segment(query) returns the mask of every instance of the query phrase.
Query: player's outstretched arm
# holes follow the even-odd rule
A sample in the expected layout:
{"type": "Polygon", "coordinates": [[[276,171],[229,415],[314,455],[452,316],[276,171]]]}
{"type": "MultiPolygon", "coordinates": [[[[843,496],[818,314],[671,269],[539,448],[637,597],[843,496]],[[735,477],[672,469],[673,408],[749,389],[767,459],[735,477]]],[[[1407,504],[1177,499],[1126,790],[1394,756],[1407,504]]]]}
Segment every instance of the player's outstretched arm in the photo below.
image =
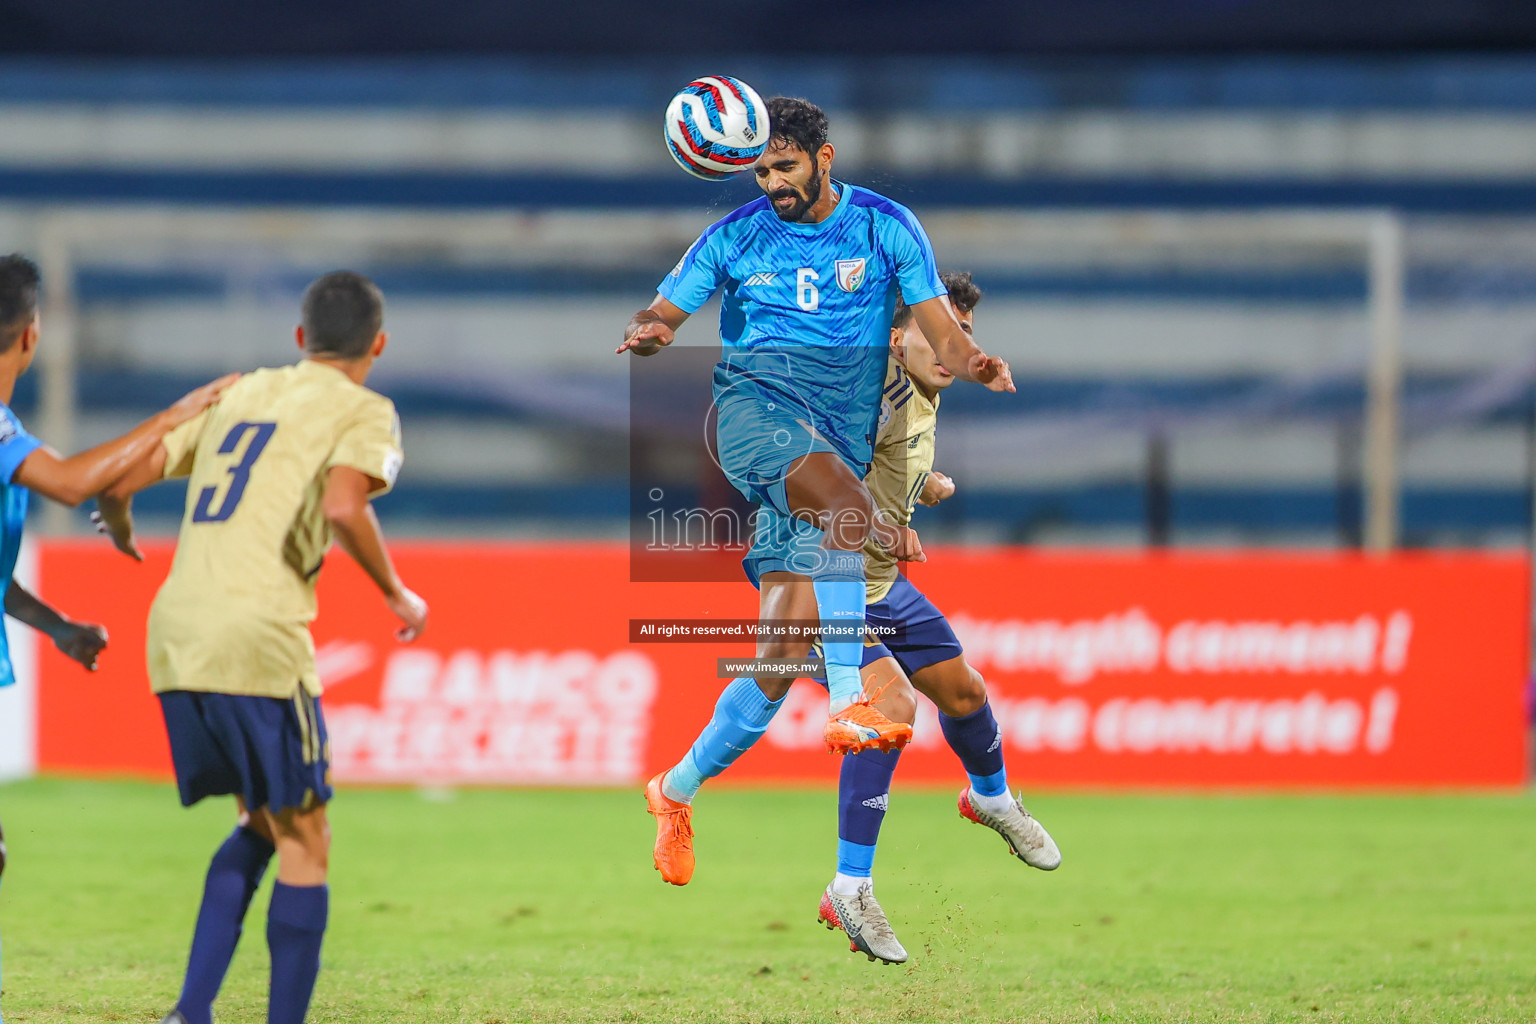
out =
{"type": "Polygon", "coordinates": [[[1000,358],[987,356],[976,344],[957,318],[947,296],[939,296],[910,306],[920,330],[929,341],[940,364],[957,377],[985,385],[990,391],[1016,392],[1008,363],[1000,358]]]}
{"type": "Polygon", "coordinates": [[[638,312],[625,327],[623,343],[616,349],[616,355],[629,351],[641,356],[650,356],[674,341],[675,333],[688,318],[689,314],[662,296],[658,294],[649,307],[638,312]]]}
{"type": "Polygon", "coordinates": [[[165,435],[216,402],[222,393],[239,378],[240,374],[230,374],[191,392],[169,408],[157,414],[123,436],[67,458],[45,448],[39,448],[26,457],[14,473],[15,482],[66,505],[75,507],[104,490],[157,448],[165,435]]]}
{"type": "Polygon", "coordinates": [[[339,544],[364,570],[380,589],[390,610],[404,623],[395,636],[403,642],[412,642],[425,628],[428,611],[426,603],[417,595],[405,587],[396,573],[385,545],[381,527],[369,501],[371,494],[386,487],[384,483],[348,466],[334,466],[328,471],[322,505],[323,512],[339,544]]]}
{"type": "Polygon", "coordinates": [[[4,607],[7,614],[50,637],[61,652],[91,671],[96,671],[98,655],[108,644],[108,634],[102,625],[72,621],[12,580],[4,598],[4,607]]]}

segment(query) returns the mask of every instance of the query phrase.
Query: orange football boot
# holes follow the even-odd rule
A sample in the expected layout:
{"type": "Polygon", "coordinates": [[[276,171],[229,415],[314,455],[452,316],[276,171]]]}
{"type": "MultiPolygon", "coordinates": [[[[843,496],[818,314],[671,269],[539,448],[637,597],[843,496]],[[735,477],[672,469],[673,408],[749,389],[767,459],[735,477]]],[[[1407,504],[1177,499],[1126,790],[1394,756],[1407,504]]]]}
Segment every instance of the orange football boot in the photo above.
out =
{"type": "Polygon", "coordinates": [[[644,789],[648,812],[656,817],[657,836],[653,850],[653,863],[665,882],[678,886],[687,885],[694,872],[695,860],[692,842],[691,805],[668,799],[662,788],[665,771],[651,778],[644,789]]]}
{"type": "Polygon", "coordinates": [[[885,751],[902,749],[912,737],[912,725],[890,721],[870,700],[863,700],[849,705],[831,716],[824,730],[824,739],[829,753],[853,754],[863,750],[876,748],[885,751]]]}

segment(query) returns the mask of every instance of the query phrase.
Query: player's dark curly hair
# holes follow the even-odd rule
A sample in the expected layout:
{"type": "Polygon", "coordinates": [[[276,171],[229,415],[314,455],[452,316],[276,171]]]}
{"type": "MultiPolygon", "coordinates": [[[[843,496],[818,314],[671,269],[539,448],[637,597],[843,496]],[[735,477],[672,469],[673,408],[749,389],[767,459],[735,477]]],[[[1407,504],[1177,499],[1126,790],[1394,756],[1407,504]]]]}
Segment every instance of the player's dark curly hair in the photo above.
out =
{"type": "Polygon", "coordinates": [[[792,145],[806,152],[814,161],[820,149],[828,140],[828,120],[826,114],[817,106],[803,99],[783,97],[774,97],[767,102],[770,126],[770,148],[785,145],[792,145]]]}
{"type": "Polygon", "coordinates": [[[37,312],[40,275],[37,264],[19,253],[0,257],[0,353],[8,351],[19,339],[37,312]]]}
{"type": "Polygon", "coordinates": [[[315,355],[354,360],[366,355],[382,327],[384,304],[382,293],[374,283],[363,275],[349,271],[335,271],[322,276],[309,286],[302,299],[301,312],[306,351],[315,355]]]}
{"type": "MultiPolygon", "coordinates": [[[[951,303],[959,313],[965,313],[974,310],[983,297],[983,291],[975,284],[969,271],[943,271],[941,275],[941,280],[947,289],[951,303]]],[[[904,329],[913,317],[912,312],[903,299],[898,298],[893,317],[893,329],[904,329]]]]}

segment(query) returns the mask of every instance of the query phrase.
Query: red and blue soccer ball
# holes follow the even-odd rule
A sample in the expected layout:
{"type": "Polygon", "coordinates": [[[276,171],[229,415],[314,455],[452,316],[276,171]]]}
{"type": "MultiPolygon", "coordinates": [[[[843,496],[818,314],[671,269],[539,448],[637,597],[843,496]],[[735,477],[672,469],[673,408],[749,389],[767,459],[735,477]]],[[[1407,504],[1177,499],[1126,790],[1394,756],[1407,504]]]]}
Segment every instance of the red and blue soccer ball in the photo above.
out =
{"type": "Polygon", "coordinates": [[[666,110],[665,135],[669,151],[679,166],[692,175],[709,180],[721,180],[749,170],[765,149],[769,138],[769,120],[766,106],[758,94],[744,82],[727,76],[710,76],[693,81],[673,97],[666,110]]]}

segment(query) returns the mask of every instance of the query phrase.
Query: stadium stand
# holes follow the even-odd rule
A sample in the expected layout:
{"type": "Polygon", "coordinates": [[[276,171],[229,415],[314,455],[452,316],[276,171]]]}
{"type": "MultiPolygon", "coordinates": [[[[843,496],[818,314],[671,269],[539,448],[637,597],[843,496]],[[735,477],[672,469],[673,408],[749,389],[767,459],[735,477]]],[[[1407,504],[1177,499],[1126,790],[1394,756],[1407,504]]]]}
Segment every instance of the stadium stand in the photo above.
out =
{"type": "MultiPolygon", "coordinates": [[[[361,266],[385,287],[398,345],[383,383],[407,419],[410,459],[389,513],[423,529],[539,535],[623,531],[625,367],[611,356],[610,339],[708,217],[752,196],[752,185],[695,183],[670,168],[655,124],[668,93],[697,71],[692,61],[605,64],[532,58],[441,61],[399,58],[342,62],[0,61],[0,181],[0,227],[23,238],[37,212],[57,206],[485,210],[534,219],[639,210],[671,219],[666,245],[549,241],[537,256],[493,264],[444,252],[366,252],[361,266]]],[[[1536,212],[1536,59],[1497,56],[1144,58],[1134,62],[867,59],[831,70],[808,61],[745,59],[730,68],[768,92],[811,94],[832,109],[842,175],[880,188],[935,222],[1024,210],[1219,211],[1396,209],[1406,214],[1409,240],[1404,524],[1409,543],[1515,544],[1527,531],[1536,251],[1522,241],[1536,212]]],[[[958,390],[949,398],[945,433],[956,451],[1010,453],[961,465],[961,495],[932,519],[937,534],[971,539],[1141,541],[1163,485],[1173,541],[1348,544],[1357,539],[1359,426],[1366,276],[1359,260],[1256,252],[1023,254],[957,244],[946,250],[975,270],[987,293],[980,330],[1021,372],[1021,394],[1009,406],[958,390]]],[[[287,263],[125,249],[93,251],[79,263],[81,441],[99,436],[210,371],[288,358],[286,307],[330,252],[287,263]]]]}

